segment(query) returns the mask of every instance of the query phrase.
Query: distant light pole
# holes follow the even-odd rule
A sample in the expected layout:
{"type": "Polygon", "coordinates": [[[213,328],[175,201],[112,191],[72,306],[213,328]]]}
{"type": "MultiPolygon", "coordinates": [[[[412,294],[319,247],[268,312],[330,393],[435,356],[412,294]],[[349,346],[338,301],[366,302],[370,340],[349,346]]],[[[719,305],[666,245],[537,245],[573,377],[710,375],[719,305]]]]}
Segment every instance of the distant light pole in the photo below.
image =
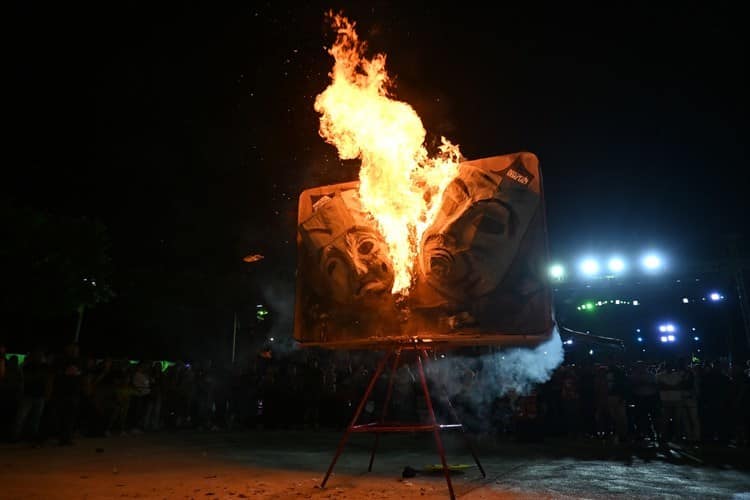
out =
{"type": "Polygon", "coordinates": [[[84,314],[85,306],[86,305],[82,304],[77,308],[78,314],[78,319],[73,343],[78,344],[79,342],[79,338],[84,314]]]}
{"type": "MultiPolygon", "coordinates": [[[[231,362],[234,366],[236,354],[236,338],[237,332],[239,328],[239,322],[237,313],[235,310],[234,315],[233,325],[232,348],[231,362]]],[[[248,254],[242,258],[242,261],[246,263],[253,263],[258,262],[264,259],[264,256],[260,254],[248,254]]]]}
{"type": "Polygon", "coordinates": [[[235,310],[234,315],[233,329],[232,346],[232,351],[231,362],[234,366],[235,361],[236,345],[236,336],[238,328],[238,320],[237,313],[235,310]]]}

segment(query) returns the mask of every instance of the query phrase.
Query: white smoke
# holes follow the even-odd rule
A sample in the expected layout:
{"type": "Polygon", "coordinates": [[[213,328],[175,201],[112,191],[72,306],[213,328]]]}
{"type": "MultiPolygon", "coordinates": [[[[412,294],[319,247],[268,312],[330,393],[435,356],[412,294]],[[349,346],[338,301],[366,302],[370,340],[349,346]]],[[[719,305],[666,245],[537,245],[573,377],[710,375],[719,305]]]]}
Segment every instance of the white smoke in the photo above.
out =
{"type": "Polygon", "coordinates": [[[263,288],[262,292],[263,302],[267,306],[271,313],[271,326],[269,330],[265,335],[267,339],[274,339],[272,342],[272,348],[275,353],[281,354],[285,354],[295,349],[295,344],[293,340],[294,316],[294,303],[295,297],[294,288],[294,284],[283,279],[279,279],[275,281],[271,281],[263,288]]]}
{"type": "Polygon", "coordinates": [[[458,397],[462,400],[470,403],[476,412],[480,414],[487,410],[496,399],[512,392],[521,395],[527,394],[536,385],[548,381],[555,369],[562,363],[564,356],[563,347],[558,330],[555,328],[551,339],[535,348],[511,348],[477,356],[462,356],[450,357],[428,364],[427,372],[431,382],[451,399],[458,397]]]}

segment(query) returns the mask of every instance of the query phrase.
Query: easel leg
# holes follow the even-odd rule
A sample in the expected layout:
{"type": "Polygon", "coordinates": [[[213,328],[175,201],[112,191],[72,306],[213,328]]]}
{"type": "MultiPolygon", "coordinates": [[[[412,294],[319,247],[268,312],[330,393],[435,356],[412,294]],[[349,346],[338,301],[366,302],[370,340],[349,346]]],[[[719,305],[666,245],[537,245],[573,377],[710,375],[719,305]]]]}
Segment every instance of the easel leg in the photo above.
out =
{"type": "Polygon", "coordinates": [[[324,488],[327,481],[348,439],[352,429],[355,425],[378,379],[382,373],[388,360],[392,355],[392,353],[387,353],[379,363],[359,404],[352,419],[340,441],[333,459],[321,484],[321,488],[324,488]]]}
{"type": "Polygon", "coordinates": [[[439,452],[444,473],[448,487],[451,500],[455,500],[455,496],[450,476],[450,474],[445,457],[445,453],[440,436],[440,431],[436,419],[431,400],[424,372],[422,360],[422,355],[426,355],[420,350],[417,354],[417,363],[419,371],[421,383],[425,399],[425,402],[429,413],[430,421],[434,429],[433,430],[436,443],[439,452]]]}
{"type": "MultiPolygon", "coordinates": [[[[467,434],[465,429],[462,424],[461,429],[462,436],[474,459],[483,477],[486,478],[486,474],[476,453],[476,451],[470,439],[467,434]]],[[[445,393],[444,397],[455,423],[461,423],[460,419],[454,406],[453,406],[447,393],[445,393]]],[[[429,359],[425,354],[425,360],[429,359]]]]}
{"type": "MultiPolygon", "coordinates": [[[[396,372],[399,364],[401,352],[400,350],[396,351],[396,352],[391,371],[388,384],[385,401],[381,413],[379,424],[382,425],[385,420],[394,384],[396,372]]],[[[368,468],[368,472],[371,473],[375,455],[378,445],[380,433],[375,433],[375,439],[374,441],[368,468]]]]}

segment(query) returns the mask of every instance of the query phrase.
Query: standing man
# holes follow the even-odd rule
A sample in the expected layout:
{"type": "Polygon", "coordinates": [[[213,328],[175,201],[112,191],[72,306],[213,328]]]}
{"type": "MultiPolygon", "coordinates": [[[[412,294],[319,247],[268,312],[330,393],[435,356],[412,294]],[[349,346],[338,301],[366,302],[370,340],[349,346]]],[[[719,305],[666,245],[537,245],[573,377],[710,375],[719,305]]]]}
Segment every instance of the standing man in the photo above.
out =
{"type": "Polygon", "coordinates": [[[69,344],[64,350],[63,356],[59,360],[55,371],[54,388],[54,395],[57,406],[60,423],[59,445],[64,446],[73,444],[72,439],[77,420],[81,391],[81,364],[79,354],[79,348],[77,344],[69,344]]]}

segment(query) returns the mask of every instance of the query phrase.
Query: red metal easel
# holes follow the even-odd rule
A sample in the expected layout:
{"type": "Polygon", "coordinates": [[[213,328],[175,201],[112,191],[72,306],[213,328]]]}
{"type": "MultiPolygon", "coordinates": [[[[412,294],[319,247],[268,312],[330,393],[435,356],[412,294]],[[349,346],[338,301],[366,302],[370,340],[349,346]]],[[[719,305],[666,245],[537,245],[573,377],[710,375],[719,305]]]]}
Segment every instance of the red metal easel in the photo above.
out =
{"type": "Polygon", "coordinates": [[[436,418],[423,367],[423,357],[426,362],[429,358],[427,352],[430,348],[421,343],[410,343],[403,345],[399,345],[387,353],[379,363],[357,408],[352,419],[340,441],[333,459],[321,484],[321,488],[324,488],[343,449],[351,433],[376,433],[367,472],[371,472],[378,444],[380,433],[387,432],[402,432],[429,431],[433,432],[451,499],[455,500],[455,496],[440,434],[441,429],[460,429],[467,445],[483,477],[487,477],[462,424],[458,422],[458,415],[446,396],[446,401],[456,423],[448,424],[438,424],[436,418]],[[390,423],[386,422],[387,413],[393,387],[396,371],[401,361],[402,351],[413,351],[417,354],[416,359],[422,390],[429,416],[429,423],[390,423]],[[393,359],[385,400],[379,420],[373,423],[357,424],[362,411],[375,385],[391,358],[393,359]]]}

